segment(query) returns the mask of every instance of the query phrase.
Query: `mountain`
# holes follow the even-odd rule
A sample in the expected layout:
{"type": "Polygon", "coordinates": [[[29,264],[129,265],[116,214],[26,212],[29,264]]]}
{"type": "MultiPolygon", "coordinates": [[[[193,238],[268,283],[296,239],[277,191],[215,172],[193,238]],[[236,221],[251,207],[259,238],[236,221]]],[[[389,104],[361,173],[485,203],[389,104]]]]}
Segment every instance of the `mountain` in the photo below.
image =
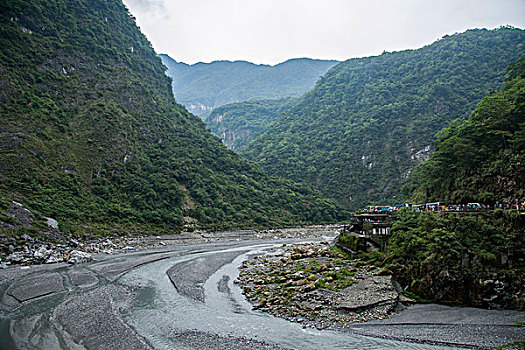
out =
{"type": "Polygon", "coordinates": [[[418,166],[409,178],[405,190],[414,201],[442,201],[453,203],[481,202],[491,204],[499,202],[505,205],[522,204],[525,193],[525,56],[510,66],[502,88],[484,98],[468,120],[457,120],[439,133],[435,146],[435,150],[427,161],[418,166]]]}
{"type": "Polygon", "coordinates": [[[350,59],[332,68],[301,101],[278,118],[266,133],[250,144],[242,153],[248,159],[256,161],[270,173],[309,183],[326,195],[351,208],[357,208],[370,203],[400,201],[400,188],[413,167],[427,159],[431,151],[435,134],[457,117],[465,119],[485,95],[500,86],[507,66],[525,53],[525,31],[510,27],[502,27],[494,30],[478,29],[445,37],[420,49],[388,53],[373,57],[350,59]]]}
{"type": "Polygon", "coordinates": [[[213,109],[209,116],[204,119],[207,126],[213,134],[219,136],[227,147],[236,151],[244,149],[254,140],[259,136],[268,130],[272,122],[281,114],[299,102],[299,98],[286,98],[275,100],[258,100],[229,104],[213,109]]]}
{"type": "Polygon", "coordinates": [[[294,224],[298,222],[333,220],[341,213],[333,202],[322,198],[307,186],[268,176],[260,169],[229,150],[206,129],[202,121],[175,102],[171,87],[171,79],[165,75],[165,68],[121,1],[99,0],[7,0],[0,3],[0,119],[0,231],[20,235],[29,227],[19,230],[9,208],[20,205],[32,212],[38,221],[30,228],[35,235],[45,226],[45,217],[57,219],[61,230],[78,234],[98,231],[124,233],[132,229],[147,233],[158,229],[177,231],[185,224],[220,227],[294,224]]]}
{"type": "Polygon", "coordinates": [[[209,63],[199,63],[191,65],[177,62],[167,55],[160,54],[161,59],[168,69],[167,74],[173,78],[173,90],[177,101],[187,107],[189,111],[202,117],[206,117],[212,109],[228,104],[252,100],[271,99],[277,99],[301,96],[315,86],[316,81],[339,61],[319,60],[304,58],[289,60],[274,66],[264,65],[258,65],[243,61],[216,61],[209,63]]]}
{"type": "MultiPolygon", "coordinates": [[[[454,212],[445,213],[401,211],[392,229],[392,234],[384,261],[398,282],[408,291],[428,300],[491,308],[525,309],[524,291],[525,281],[524,239],[525,217],[514,210],[496,210],[492,211],[480,211],[466,215],[454,212]]],[[[457,203],[480,202],[491,205],[502,204],[503,208],[525,205],[525,107],[525,56],[509,67],[502,88],[484,97],[477,107],[467,120],[458,119],[440,132],[435,143],[435,150],[427,161],[421,164],[412,172],[404,189],[408,198],[415,202],[434,202],[457,203]]]]}

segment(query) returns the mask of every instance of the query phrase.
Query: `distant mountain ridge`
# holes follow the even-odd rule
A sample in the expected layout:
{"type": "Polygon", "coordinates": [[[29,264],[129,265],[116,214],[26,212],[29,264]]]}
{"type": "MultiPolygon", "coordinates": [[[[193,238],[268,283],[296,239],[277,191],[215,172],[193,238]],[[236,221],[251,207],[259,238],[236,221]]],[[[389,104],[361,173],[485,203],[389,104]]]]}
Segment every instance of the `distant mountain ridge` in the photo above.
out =
{"type": "Polygon", "coordinates": [[[198,63],[191,65],[174,60],[166,54],[159,54],[160,58],[168,69],[167,73],[173,80],[173,89],[176,101],[186,106],[190,112],[205,118],[212,109],[227,104],[252,100],[271,99],[277,99],[300,96],[307,92],[313,87],[318,79],[339,62],[334,60],[320,60],[305,58],[291,59],[273,66],[267,65],[259,65],[244,61],[216,61],[209,63],[198,63]]]}
{"type": "Polygon", "coordinates": [[[351,59],[334,66],[299,103],[278,117],[267,132],[254,141],[241,153],[247,158],[257,162],[270,173],[309,183],[329,197],[336,199],[342,204],[354,209],[370,203],[390,203],[401,199],[401,187],[414,166],[427,159],[431,151],[435,133],[456,118],[466,118],[486,94],[497,89],[503,80],[507,66],[525,53],[525,31],[517,28],[503,27],[494,30],[478,29],[447,36],[423,48],[383,54],[379,56],[351,59]]]}

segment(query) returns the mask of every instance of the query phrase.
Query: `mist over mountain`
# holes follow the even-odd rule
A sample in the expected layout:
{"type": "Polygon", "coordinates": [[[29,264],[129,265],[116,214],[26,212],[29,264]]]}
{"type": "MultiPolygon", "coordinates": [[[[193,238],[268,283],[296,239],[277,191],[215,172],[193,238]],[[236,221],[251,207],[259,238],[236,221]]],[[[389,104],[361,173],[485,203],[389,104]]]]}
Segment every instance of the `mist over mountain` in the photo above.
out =
{"type": "Polygon", "coordinates": [[[298,97],[310,90],[321,76],[334,66],[338,61],[303,58],[291,59],[273,66],[265,65],[259,65],[244,61],[216,61],[209,63],[198,63],[190,65],[181,62],[177,62],[167,55],[161,54],[160,56],[164,64],[168,69],[167,73],[173,80],[173,89],[176,101],[187,107],[189,111],[204,118],[215,108],[227,104],[252,100],[271,99],[279,99],[289,97],[298,97]]]}

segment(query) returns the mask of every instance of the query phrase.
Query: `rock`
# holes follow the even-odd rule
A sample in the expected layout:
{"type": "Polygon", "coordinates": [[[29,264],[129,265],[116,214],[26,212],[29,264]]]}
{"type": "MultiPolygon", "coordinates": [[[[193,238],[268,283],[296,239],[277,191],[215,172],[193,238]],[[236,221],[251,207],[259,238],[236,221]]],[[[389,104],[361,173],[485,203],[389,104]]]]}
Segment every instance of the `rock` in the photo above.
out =
{"type": "Polygon", "coordinates": [[[73,239],[71,239],[70,238],[69,243],[72,247],[78,247],[80,244],[77,240],[73,239]]]}
{"type": "Polygon", "coordinates": [[[34,252],[33,257],[38,260],[42,260],[46,259],[51,255],[52,251],[47,249],[45,246],[41,246],[39,249],[34,252]]]}
{"type": "Polygon", "coordinates": [[[47,260],[46,258],[45,264],[57,263],[63,261],[63,259],[61,259],[54,255],[50,256],[47,260]]]}
{"type": "Polygon", "coordinates": [[[6,260],[11,262],[20,263],[24,262],[26,260],[24,254],[20,252],[13,252],[13,253],[8,256],[7,256],[6,260]]]}
{"type": "Polygon", "coordinates": [[[0,263],[0,269],[7,269],[8,267],[8,266],[5,262],[1,262],[3,263],[0,263]]]}
{"type": "Polygon", "coordinates": [[[291,275],[291,277],[292,279],[297,280],[304,278],[304,273],[301,271],[299,271],[291,275]]]}
{"type": "Polygon", "coordinates": [[[309,284],[304,287],[304,292],[308,292],[312,291],[316,289],[316,286],[313,284],[309,284]]]}
{"type": "Polygon", "coordinates": [[[33,238],[27,234],[23,234],[20,238],[27,241],[33,241],[33,238]]]}
{"type": "Polygon", "coordinates": [[[7,214],[15,219],[16,222],[26,228],[30,228],[34,220],[34,215],[28,209],[24,208],[22,204],[14,201],[12,201],[9,206],[7,210],[7,214]]]}
{"type": "Polygon", "coordinates": [[[45,217],[47,225],[51,228],[57,230],[58,230],[58,221],[52,218],[45,217]]]}
{"type": "Polygon", "coordinates": [[[91,254],[84,252],[76,250],[72,250],[70,254],[70,259],[69,257],[68,263],[73,264],[88,262],[92,260],[93,260],[91,254]]]}

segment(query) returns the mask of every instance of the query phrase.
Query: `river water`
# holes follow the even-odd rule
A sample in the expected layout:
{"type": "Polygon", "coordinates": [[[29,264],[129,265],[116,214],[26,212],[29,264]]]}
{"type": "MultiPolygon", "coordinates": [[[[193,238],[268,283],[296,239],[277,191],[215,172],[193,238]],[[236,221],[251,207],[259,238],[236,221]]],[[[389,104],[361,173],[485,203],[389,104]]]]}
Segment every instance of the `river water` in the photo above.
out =
{"type": "Polygon", "coordinates": [[[204,285],[204,303],[179,294],[174,287],[166,273],[169,268],[181,262],[203,257],[212,253],[203,253],[169,259],[147,264],[131,271],[120,278],[119,283],[141,288],[133,306],[125,315],[125,320],[158,349],[184,349],[201,348],[197,346],[190,346],[178,340],[181,334],[212,334],[226,339],[239,338],[248,338],[292,349],[331,349],[335,350],[344,349],[458,349],[449,347],[410,343],[361,336],[346,332],[342,332],[304,328],[299,323],[294,323],[254,310],[241,293],[241,289],[233,282],[238,276],[240,263],[249,255],[273,245],[268,244],[228,249],[223,252],[236,250],[243,251],[250,249],[249,253],[242,253],[230,263],[223,266],[207,279],[204,285]],[[222,280],[223,288],[217,288],[222,280]],[[224,281],[227,281],[227,288],[224,288],[224,281]]]}

